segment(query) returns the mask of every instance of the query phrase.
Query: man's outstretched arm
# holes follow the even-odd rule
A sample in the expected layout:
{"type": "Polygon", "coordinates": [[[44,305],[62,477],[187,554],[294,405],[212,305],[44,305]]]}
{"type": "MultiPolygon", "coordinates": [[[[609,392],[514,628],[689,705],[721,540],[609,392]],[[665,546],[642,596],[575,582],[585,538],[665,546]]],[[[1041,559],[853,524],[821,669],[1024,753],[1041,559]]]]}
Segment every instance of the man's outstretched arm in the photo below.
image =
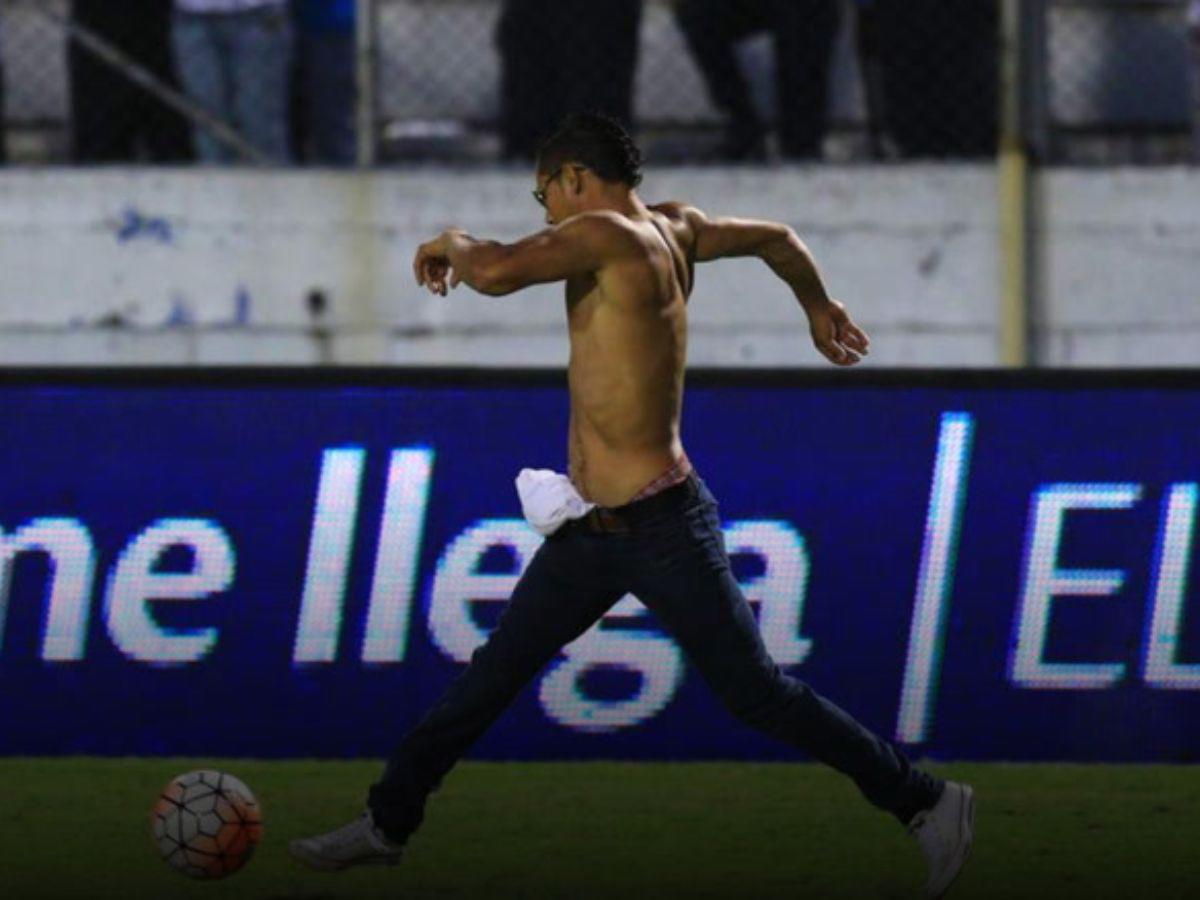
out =
{"type": "Polygon", "coordinates": [[[575,275],[593,272],[635,246],[619,216],[602,213],[580,215],[512,244],[478,240],[459,230],[448,230],[418,249],[413,265],[417,283],[442,296],[461,282],[482,293],[495,296],[505,295],[535,284],[559,281],[575,275]]]}
{"type": "Polygon", "coordinates": [[[793,229],[782,223],[746,219],[709,217],[694,207],[667,203],[659,208],[668,215],[685,219],[695,236],[696,260],[702,262],[725,258],[754,257],[761,259],[788,285],[808,317],[813,341],[817,349],[832,362],[839,365],[853,365],[868,353],[869,338],[851,319],[842,304],[829,296],[812,255],[793,229]]]}

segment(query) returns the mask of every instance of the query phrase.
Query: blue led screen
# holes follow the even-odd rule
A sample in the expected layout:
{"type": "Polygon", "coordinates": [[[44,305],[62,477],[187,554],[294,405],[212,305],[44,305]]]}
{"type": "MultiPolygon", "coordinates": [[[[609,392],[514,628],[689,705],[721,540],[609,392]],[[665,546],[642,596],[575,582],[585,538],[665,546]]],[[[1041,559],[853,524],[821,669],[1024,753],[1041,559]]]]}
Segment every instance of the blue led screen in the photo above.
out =
{"type": "MultiPolygon", "coordinates": [[[[9,378],[0,385],[5,422],[0,450],[0,753],[381,756],[439,695],[487,633],[540,537],[522,522],[513,480],[522,467],[563,469],[568,408],[564,379],[491,376],[356,378],[260,378],[9,378]]],[[[1191,569],[1200,478],[1200,386],[1003,379],[764,379],[710,376],[689,388],[683,432],[688,453],[719,501],[732,561],[775,660],[882,734],[925,756],[948,759],[1197,760],[1200,756],[1200,610],[1191,569]]],[[[748,729],[727,714],[636,598],[628,598],[545,669],[473,751],[477,758],[794,758],[794,751],[748,729]]]]}

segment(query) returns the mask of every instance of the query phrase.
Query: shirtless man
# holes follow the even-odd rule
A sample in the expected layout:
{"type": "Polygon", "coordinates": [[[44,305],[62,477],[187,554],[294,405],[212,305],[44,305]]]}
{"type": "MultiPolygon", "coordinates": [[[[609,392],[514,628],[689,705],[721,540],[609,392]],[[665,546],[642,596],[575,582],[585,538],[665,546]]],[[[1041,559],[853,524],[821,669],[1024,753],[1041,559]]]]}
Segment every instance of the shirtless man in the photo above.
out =
{"type": "Polygon", "coordinates": [[[693,286],[694,264],[729,257],[761,257],[789,287],[807,315],[816,348],[836,365],[853,365],[868,351],[868,338],[826,292],[810,253],[788,226],[768,222],[712,218],[684,203],[647,206],[634,191],[640,180],[640,153],[619,125],[599,116],[573,116],[541,147],[533,196],[545,207],[548,229],[510,245],[477,240],[454,229],[419,247],[413,266],[417,282],[442,297],[460,283],[498,297],[537,283],[565,281],[570,340],[570,481],[587,511],[552,532],[523,573],[499,624],[437,705],[401,742],[370,795],[364,816],[328,834],[292,842],[291,854],[316,869],[398,862],[402,846],[421,823],[426,799],[455,763],[559,649],[583,633],[629,591],[655,613],[727,708],[747,725],[773,736],[850,776],[870,803],[894,815],[915,835],[929,865],[928,895],[942,895],[967,858],[973,836],[972,788],[937,779],[911,766],[903,754],[803,683],[780,672],[765,650],[752,613],[729,569],[715,501],[688,461],[679,433],[686,351],[686,303],[693,286]]]}

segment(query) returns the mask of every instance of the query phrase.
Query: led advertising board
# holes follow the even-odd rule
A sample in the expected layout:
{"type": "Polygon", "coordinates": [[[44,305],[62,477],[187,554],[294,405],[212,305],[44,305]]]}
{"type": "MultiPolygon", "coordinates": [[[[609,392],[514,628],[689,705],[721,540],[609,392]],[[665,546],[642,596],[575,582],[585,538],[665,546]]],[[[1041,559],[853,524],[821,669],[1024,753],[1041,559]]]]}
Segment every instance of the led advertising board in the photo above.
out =
{"type": "MultiPolygon", "coordinates": [[[[438,696],[490,629],[540,537],[522,521],[513,482],[521,467],[563,469],[568,409],[564,378],[559,373],[247,373],[4,373],[0,386],[5,422],[0,453],[0,754],[381,756],[438,696]]],[[[1191,572],[1200,478],[1200,377],[877,374],[698,373],[690,384],[684,419],[684,444],[719,502],[728,551],[775,661],[885,736],[935,759],[1195,760],[1200,757],[1200,618],[1191,572]]],[[[477,758],[794,758],[795,752],[747,729],[721,708],[672,640],[630,596],[547,667],[472,752],[477,758]]]]}

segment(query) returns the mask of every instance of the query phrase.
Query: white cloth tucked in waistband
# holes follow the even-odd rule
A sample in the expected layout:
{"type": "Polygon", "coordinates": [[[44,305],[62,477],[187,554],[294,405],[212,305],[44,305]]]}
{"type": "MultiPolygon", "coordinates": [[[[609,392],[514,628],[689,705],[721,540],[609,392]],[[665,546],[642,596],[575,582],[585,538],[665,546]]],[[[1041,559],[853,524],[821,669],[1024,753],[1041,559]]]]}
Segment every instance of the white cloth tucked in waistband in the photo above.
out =
{"type": "Polygon", "coordinates": [[[520,499],[524,516],[530,525],[542,535],[549,536],[559,529],[566,521],[583,517],[596,505],[583,499],[567,476],[550,470],[521,469],[516,481],[516,486],[520,499]]]}

